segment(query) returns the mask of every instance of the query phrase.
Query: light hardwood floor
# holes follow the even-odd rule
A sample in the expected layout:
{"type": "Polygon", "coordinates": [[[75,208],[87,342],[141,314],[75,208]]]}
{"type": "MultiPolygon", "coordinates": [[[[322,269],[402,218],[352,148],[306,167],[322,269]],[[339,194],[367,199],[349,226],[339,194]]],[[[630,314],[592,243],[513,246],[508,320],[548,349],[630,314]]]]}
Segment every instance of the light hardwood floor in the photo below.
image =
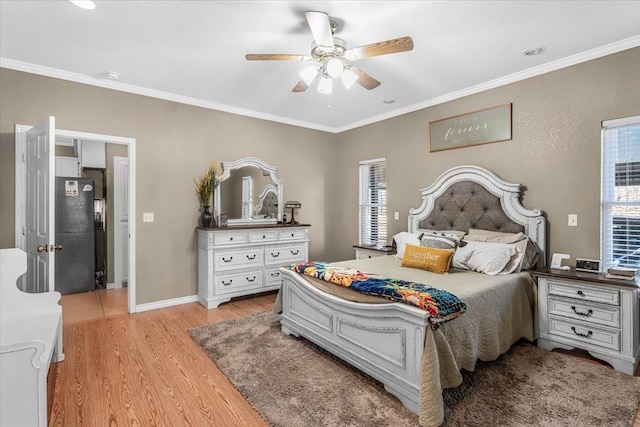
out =
{"type": "Polygon", "coordinates": [[[127,288],[121,288],[119,289],[103,290],[63,295],[60,301],[63,312],[63,324],[65,325],[78,322],[102,318],[127,313],[127,288]]]}
{"type": "MultiPolygon", "coordinates": [[[[243,397],[191,339],[186,330],[190,328],[270,310],[275,300],[275,294],[232,301],[209,311],[197,303],[189,304],[130,315],[126,314],[64,325],[65,360],[57,365],[49,426],[177,426],[258,427],[267,425],[243,397]]],[[[635,426],[640,427],[640,414],[636,414],[635,426]]],[[[573,353],[578,357],[590,358],[587,354],[573,353]]],[[[640,367],[635,375],[640,377],[640,367]]]]}
{"type": "Polygon", "coordinates": [[[187,332],[189,328],[269,310],[274,306],[275,294],[231,302],[209,311],[195,303],[130,315],[126,314],[64,325],[65,360],[57,365],[49,426],[115,426],[126,425],[149,426],[252,426],[267,426],[250,405],[191,339],[187,332]]]}

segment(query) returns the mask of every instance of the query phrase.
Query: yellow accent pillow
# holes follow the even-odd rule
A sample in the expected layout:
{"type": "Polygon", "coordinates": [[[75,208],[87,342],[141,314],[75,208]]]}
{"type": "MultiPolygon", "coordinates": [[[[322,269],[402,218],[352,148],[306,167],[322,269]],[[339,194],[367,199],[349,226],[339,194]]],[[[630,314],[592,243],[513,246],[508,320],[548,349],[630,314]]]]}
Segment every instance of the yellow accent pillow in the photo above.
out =
{"type": "Polygon", "coordinates": [[[445,249],[441,249],[424,247],[406,244],[404,255],[401,262],[401,266],[421,269],[441,274],[448,272],[450,264],[455,250],[445,249]]]}

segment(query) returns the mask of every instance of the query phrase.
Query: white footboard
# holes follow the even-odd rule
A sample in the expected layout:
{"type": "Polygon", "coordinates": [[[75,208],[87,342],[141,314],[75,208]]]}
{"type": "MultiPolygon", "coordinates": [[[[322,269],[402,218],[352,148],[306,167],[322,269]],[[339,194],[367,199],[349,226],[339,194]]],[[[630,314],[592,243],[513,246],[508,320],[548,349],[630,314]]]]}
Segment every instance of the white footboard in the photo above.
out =
{"type": "Polygon", "coordinates": [[[310,285],[302,276],[287,270],[280,270],[283,274],[282,296],[283,308],[281,320],[282,330],[286,334],[304,337],[374,378],[383,383],[387,391],[397,396],[408,409],[415,413],[419,413],[420,391],[420,369],[429,314],[425,311],[408,305],[398,303],[382,304],[365,304],[350,302],[323,292],[310,285]]]}

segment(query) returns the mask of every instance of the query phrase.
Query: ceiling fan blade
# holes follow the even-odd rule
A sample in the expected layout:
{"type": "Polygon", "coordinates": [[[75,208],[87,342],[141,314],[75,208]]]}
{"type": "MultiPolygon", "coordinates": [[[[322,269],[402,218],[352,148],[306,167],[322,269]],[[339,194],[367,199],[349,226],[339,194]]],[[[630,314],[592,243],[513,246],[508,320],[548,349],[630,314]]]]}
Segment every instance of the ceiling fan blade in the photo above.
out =
{"type": "Polygon", "coordinates": [[[358,80],[356,82],[366,89],[370,90],[378,87],[381,83],[366,73],[359,69],[353,66],[348,69],[353,72],[358,76],[358,80]]]}
{"type": "Polygon", "coordinates": [[[344,57],[352,61],[355,60],[370,57],[413,50],[413,42],[410,36],[394,39],[375,43],[354,48],[346,51],[344,57]]]}
{"type": "Polygon", "coordinates": [[[297,93],[306,91],[309,87],[303,80],[300,80],[297,84],[292,90],[292,92],[296,92],[297,93]]]}
{"type": "Polygon", "coordinates": [[[310,11],[306,11],[305,16],[317,45],[331,49],[334,49],[333,37],[329,17],[325,12],[310,11]]]}
{"type": "Polygon", "coordinates": [[[302,61],[306,61],[313,59],[309,56],[304,55],[286,54],[246,54],[245,57],[248,60],[281,60],[302,61]]]}

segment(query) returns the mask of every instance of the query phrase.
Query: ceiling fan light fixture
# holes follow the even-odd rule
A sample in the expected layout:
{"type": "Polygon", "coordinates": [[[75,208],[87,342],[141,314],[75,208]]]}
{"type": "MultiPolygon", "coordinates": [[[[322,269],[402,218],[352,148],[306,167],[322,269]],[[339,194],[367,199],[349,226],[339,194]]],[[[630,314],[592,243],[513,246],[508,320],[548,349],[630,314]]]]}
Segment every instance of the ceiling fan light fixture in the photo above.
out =
{"type": "Polygon", "coordinates": [[[330,78],[323,77],[320,81],[318,85],[318,92],[319,92],[323,94],[328,94],[332,93],[332,79],[330,78]]]}
{"type": "Polygon", "coordinates": [[[339,77],[343,72],[344,68],[344,64],[339,58],[333,57],[326,62],[325,66],[325,70],[327,75],[333,78],[339,77]]]}
{"type": "Polygon", "coordinates": [[[90,10],[95,9],[96,6],[93,0],[68,0],[73,4],[81,8],[90,10]]]}
{"type": "Polygon", "coordinates": [[[304,84],[310,85],[311,83],[315,78],[318,72],[318,71],[315,66],[311,66],[302,70],[299,74],[300,78],[306,83],[304,84]]]}
{"type": "Polygon", "coordinates": [[[359,79],[358,75],[348,68],[345,68],[345,69],[341,76],[341,79],[345,87],[348,89],[352,87],[354,83],[359,79]]]}

